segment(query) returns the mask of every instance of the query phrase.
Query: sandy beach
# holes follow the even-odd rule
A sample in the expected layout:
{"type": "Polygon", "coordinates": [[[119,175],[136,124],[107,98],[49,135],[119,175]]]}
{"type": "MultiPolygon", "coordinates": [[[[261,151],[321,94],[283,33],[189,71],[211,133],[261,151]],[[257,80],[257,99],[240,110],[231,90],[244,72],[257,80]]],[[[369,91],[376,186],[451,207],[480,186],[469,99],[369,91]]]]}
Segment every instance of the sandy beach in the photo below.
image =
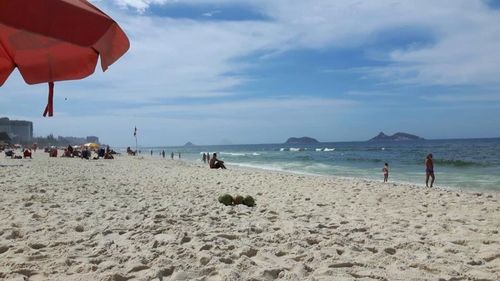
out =
{"type": "Polygon", "coordinates": [[[205,165],[147,156],[120,156],[113,160],[88,160],[49,157],[45,153],[37,152],[32,160],[0,159],[0,280],[100,280],[113,281],[136,280],[433,280],[500,280],[500,194],[458,192],[425,188],[409,185],[340,178],[299,175],[231,167],[227,170],[210,170],[205,165]],[[216,201],[223,193],[249,195],[256,199],[257,207],[225,206],[216,201]]]}

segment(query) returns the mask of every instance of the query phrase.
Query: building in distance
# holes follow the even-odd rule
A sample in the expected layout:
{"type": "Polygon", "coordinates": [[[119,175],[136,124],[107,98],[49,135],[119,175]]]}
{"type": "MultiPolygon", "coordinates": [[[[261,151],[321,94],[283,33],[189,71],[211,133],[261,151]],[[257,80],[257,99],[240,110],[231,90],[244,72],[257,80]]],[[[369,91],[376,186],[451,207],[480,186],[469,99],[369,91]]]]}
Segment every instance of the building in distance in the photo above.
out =
{"type": "Polygon", "coordinates": [[[0,132],[4,132],[10,137],[12,142],[14,143],[27,144],[33,142],[33,124],[31,121],[19,120],[11,120],[5,116],[0,119],[0,132]]]}

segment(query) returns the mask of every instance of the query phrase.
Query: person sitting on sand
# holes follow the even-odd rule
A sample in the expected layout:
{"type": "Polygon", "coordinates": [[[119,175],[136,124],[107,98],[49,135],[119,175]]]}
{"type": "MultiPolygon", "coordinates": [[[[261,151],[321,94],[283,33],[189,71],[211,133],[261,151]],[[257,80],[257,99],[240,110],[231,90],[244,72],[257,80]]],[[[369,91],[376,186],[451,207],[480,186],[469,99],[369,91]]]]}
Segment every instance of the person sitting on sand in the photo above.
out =
{"type": "Polygon", "coordinates": [[[32,153],[30,149],[25,149],[23,152],[23,156],[24,158],[28,158],[28,156],[31,160],[32,156],[32,153]]]}
{"type": "Polygon", "coordinates": [[[224,161],[218,160],[217,157],[216,153],[213,153],[213,154],[210,160],[209,165],[211,169],[217,169],[221,168],[222,169],[226,169],[225,164],[224,166],[224,161]]]}
{"type": "Polygon", "coordinates": [[[384,182],[388,182],[389,170],[388,163],[385,163],[384,168],[382,169],[384,177],[384,182]]]}
{"type": "Polygon", "coordinates": [[[428,181],[429,183],[429,178],[431,178],[430,188],[431,187],[433,187],[433,184],[435,180],[435,178],[433,166],[433,159],[432,161],[433,156],[432,154],[428,154],[425,162],[426,168],[426,187],[429,187],[428,181]]]}
{"type": "Polygon", "coordinates": [[[103,158],[106,159],[111,160],[109,159],[114,159],[114,157],[109,151],[107,154],[106,152],[103,158]]]}
{"type": "Polygon", "coordinates": [[[5,153],[5,157],[9,157],[13,158],[15,154],[13,150],[6,150],[5,153]]]}
{"type": "Polygon", "coordinates": [[[135,156],[137,152],[138,151],[134,151],[129,147],[127,147],[127,154],[133,156],[135,156]]]}
{"type": "Polygon", "coordinates": [[[91,152],[92,151],[88,150],[88,148],[86,148],[82,151],[81,155],[82,159],[87,159],[88,161],[91,157],[91,152]]]}

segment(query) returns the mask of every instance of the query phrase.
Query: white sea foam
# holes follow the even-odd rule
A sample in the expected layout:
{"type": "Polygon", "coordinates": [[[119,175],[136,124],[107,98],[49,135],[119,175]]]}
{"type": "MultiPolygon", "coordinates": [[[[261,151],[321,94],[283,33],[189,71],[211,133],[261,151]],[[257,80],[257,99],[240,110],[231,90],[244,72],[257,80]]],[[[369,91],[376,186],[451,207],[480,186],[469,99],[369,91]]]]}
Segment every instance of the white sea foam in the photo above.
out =
{"type": "Polygon", "coordinates": [[[244,156],[247,154],[243,153],[239,153],[227,152],[220,152],[221,155],[225,155],[236,156],[244,156]]]}
{"type": "Polygon", "coordinates": [[[251,154],[254,156],[260,156],[261,154],[255,152],[251,154]]]}
{"type": "Polygon", "coordinates": [[[320,152],[330,152],[335,150],[335,148],[316,148],[315,151],[320,152]]]}
{"type": "Polygon", "coordinates": [[[316,176],[321,174],[316,173],[312,173],[295,169],[287,169],[288,165],[284,163],[264,164],[259,164],[239,163],[231,162],[227,164],[254,169],[256,169],[274,171],[280,172],[284,172],[294,174],[311,175],[315,175],[316,176]]]}
{"type": "Polygon", "coordinates": [[[294,152],[303,151],[306,149],[302,148],[290,148],[289,151],[294,152]]]}

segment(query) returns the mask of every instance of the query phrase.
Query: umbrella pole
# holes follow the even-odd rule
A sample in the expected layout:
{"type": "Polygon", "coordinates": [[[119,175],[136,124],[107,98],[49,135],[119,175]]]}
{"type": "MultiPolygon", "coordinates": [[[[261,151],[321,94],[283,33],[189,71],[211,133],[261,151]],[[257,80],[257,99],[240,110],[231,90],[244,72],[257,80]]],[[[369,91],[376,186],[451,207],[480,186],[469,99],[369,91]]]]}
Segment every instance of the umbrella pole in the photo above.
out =
{"type": "Polygon", "coordinates": [[[49,118],[53,116],[53,98],[54,82],[49,82],[48,84],[49,86],[48,101],[47,105],[43,114],[43,117],[46,117],[48,113],[49,118]]]}

